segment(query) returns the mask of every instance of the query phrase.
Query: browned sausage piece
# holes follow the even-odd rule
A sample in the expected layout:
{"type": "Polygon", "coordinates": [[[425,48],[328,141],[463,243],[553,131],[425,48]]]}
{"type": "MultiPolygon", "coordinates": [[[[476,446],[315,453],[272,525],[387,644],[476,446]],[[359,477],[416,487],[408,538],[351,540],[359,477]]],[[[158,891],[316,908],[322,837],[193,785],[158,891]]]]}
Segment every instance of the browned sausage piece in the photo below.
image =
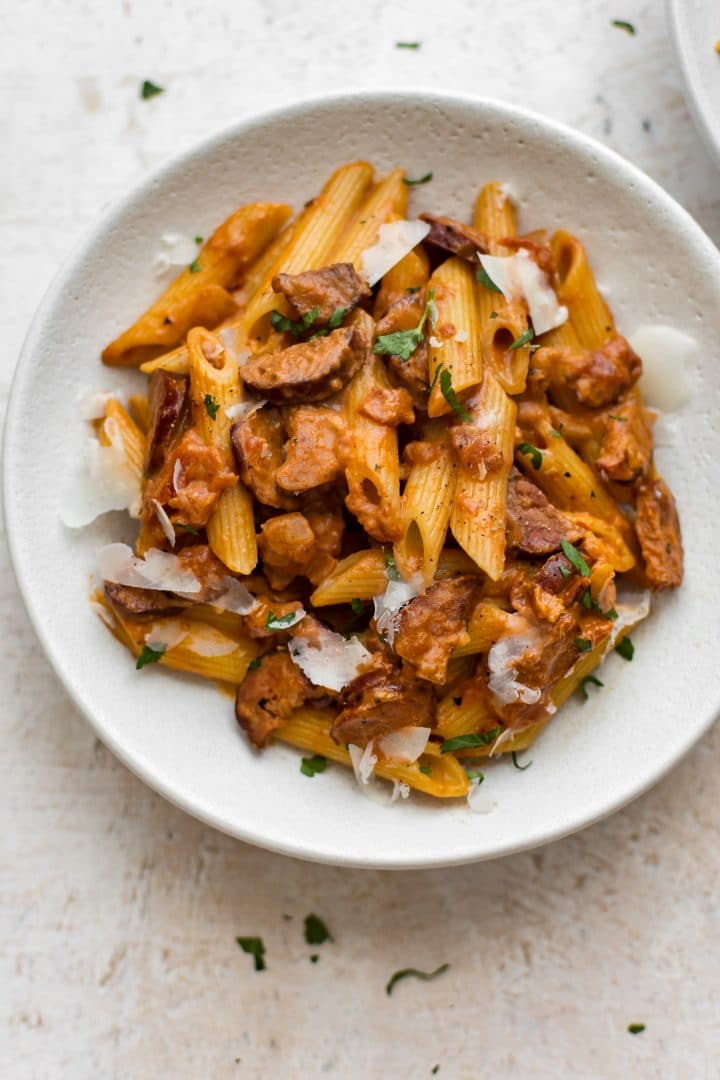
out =
{"type": "Polygon", "coordinates": [[[167,452],[175,441],[181,429],[187,411],[188,381],[187,377],[173,374],[159,369],[150,374],[148,390],[148,400],[150,412],[150,421],[147,438],[144,468],[148,475],[158,470],[164,462],[167,452]]]}
{"type": "MultiPolygon", "coordinates": [[[[293,712],[308,700],[320,695],[286,652],[268,654],[262,658],[258,667],[249,671],[237,690],[235,710],[238,722],[254,745],[259,748],[265,747],[271,734],[287,720],[293,712]]],[[[326,695],[327,691],[321,691],[321,695],[326,695]]]]}
{"type": "Polygon", "coordinates": [[[582,534],[550,502],[538,487],[513,468],[509,480],[507,500],[507,542],[509,547],[531,555],[543,555],[558,551],[564,538],[572,542],[582,534]]]}
{"type": "Polygon", "coordinates": [[[280,403],[296,403],[320,401],[341,390],[366,360],[369,351],[363,336],[354,326],[339,328],[326,336],[299,343],[278,352],[260,355],[248,361],[241,369],[241,377],[245,385],[269,400],[280,403]]]}
{"type": "Polygon", "coordinates": [[[295,510],[298,500],[280,488],[277,483],[278,473],[284,462],[283,448],[285,437],[280,410],[267,405],[233,424],[231,431],[231,441],[243,482],[262,504],[280,509],[295,510]]]}
{"type": "Polygon", "coordinates": [[[343,470],[339,454],[338,439],[343,427],[342,415],[330,407],[320,406],[297,406],[286,409],[285,426],[289,437],[285,447],[286,460],[276,473],[276,484],[285,491],[295,493],[303,492],[333,482],[343,470]]]}
{"type": "Polygon", "coordinates": [[[409,603],[401,610],[394,648],[398,655],[415,666],[418,677],[440,685],[446,680],[448,661],[453,649],[467,641],[467,623],[480,596],[481,585],[478,577],[460,576],[453,579],[439,581],[409,603]]]}
{"type": "Polygon", "coordinates": [[[635,527],[645,563],[645,571],[649,584],[653,589],[674,588],[680,585],[683,575],[683,552],[678,517],[672,494],[662,478],[648,478],[638,483],[635,527]]]}
{"type": "Polygon", "coordinates": [[[409,681],[383,657],[378,656],[372,669],[351,681],[342,691],[340,697],[341,709],[331,728],[331,736],[339,744],[352,744],[363,748],[372,739],[380,737],[408,725],[430,727],[435,727],[434,699],[431,688],[416,681],[409,681]]]}
{"type": "Polygon", "coordinates": [[[190,601],[184,603],[170,594],[157,590],[123,585],[106,581],[104,590],[106,598],[121,617],[127,617],[142,620],[173,615],[179,613],[190,601]]]}
{"type": "Polygon", "coordinates": [[[488,241],[484,234],[471,226],[449,217],[427,213],[421,213],[420,218],[431,226],[430,231],[425,238],[424,242],[442,250],[470,261],[477,262],[477,252],[488,253],[488,241]]]}
{"type": "Polygon", "coordinates": [[[312,326],[325,324],[338,309],[343,309],[346,314],[362,300],[370,297],[371,292],[367,285],[357,274],[351,263],[337,263],[320,269],[312,270],[293,275],[281,273],[272,279],[272,290],[285,296],[295,316],[301,318],[317,308],[318,312],[312,326]]]}
{"type": "Polygon", "coordinates": [[[629,482],[646,474],[650,466],[653,446],[651,417],[638,398],[631,397],[616,408],[608,418],[606,430],[602,441],[600,454],[596,461],[596,467],[607,475],[610,479],[620,482],[629,482]]]}

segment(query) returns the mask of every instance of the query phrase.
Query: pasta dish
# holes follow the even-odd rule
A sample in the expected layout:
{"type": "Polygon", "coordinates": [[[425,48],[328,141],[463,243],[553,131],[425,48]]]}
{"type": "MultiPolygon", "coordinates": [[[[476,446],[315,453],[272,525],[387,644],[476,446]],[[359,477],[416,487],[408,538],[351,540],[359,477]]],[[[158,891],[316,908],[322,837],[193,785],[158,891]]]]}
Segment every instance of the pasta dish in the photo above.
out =
{"type": "Polygon", "coordinates": [[[352,767],[363,786],[372,774],[394,782],[394,797],[416,789],[434,797],[462,797],[479,784],[478,760],[528,748],[570,694],[603,685],[592,672],[612,649],[631,659],[630,629],[648,614],[651,592],[680,585],[683,554],[674,500],[653,461],[653,415],[640,396],[641,359],[617,330],[579,239],[567,231],[519,233],[514,202],[500,182],[485,183],[475,201],[471,225],[436,212],[408,216],[414,181],[398,167],[382,178],[362,160],[341,166],[295,217],[284,204],[256,203],[237,209],[208,239],[195,238],[184,268],[142,316],[103,350],[105,365],[138,369],[148,376],[146,393],[93,395],[82,407],[92,429],[86,520],[108,509],[125,509],[140,523],[133,545],[112,542],[99,552],[96,609],[142,670],[155,662],[232,688],[238,725],[257,749],[281,740],[303,750],[302,771],[313,776],[329,759],[352,767]]]}

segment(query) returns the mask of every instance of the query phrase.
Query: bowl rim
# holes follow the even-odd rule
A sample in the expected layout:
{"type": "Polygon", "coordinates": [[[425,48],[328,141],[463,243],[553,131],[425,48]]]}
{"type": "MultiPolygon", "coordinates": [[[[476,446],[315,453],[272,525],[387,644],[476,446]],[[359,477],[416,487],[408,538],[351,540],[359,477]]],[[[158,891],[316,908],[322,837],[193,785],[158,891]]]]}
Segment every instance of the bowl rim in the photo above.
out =
{"type": "Polygon", "coordinates": [[[708,153],[713,159],[716,166],[720,167],[720,127],[715,131],[708,118],[709,112],[706,99],[697,75],[697,63],[693,51],[689,46],[686,17],[687,6],[683,6],[685,0],[665,0],[665,13],[675,56],[682,75],[685,100],[692,117],[695,126],[708,153]]]}
{"type": "Polygon", "coordinates": [[[47,315],[62,294],[87,248],[91,246],[98,232],[109,227],[170,172],[235,138],[242,137],[268,122],[337,106],[360,107],[367,103],[395,105],[415,102],[427,106],[460,106],[502,114],[509,121],[533,122],[551,135],[560,138],[620,169],[628,180],[634,180],[671,214],[675,222],[682,223],[694,242],[713,265],[720,285],[720,253],[699,224],[675,199],[641,169],[604,144],[569,125],[522,106],[491,97],[455,92],[418,89],[376,88],[371,90],[347,89],[337,93],[311,95],[289,104],[280,104],[226,124],[169,156],[98,213],[66,256],[47,287],[34,314],[19,353],[10,388],[4,426],[1,489],[10,562],[26,611],[46,656],[66,693],[98,737],[133,774],[170,802],[204,824],[250,844],[288,856],[333,866],[374,869],[427,869],[469,864],[519,853],[559,840],[606,818],[649,790],[673,768],[710,728],[720,714],[720,701],[709,710],[703,723],[678,741],[674,753],[638,782],[619,792],[599,809],[573,815],[572,822],[563,821],[487,852],[424,856],[415,850],[406,857],[385,856],[381,850],[369,857],[318,847],[311,839],[281,839],[265,836],[257,822],[233,822],[203,805],[200,796],[176,792],[171,783],[134,758],[132,752],[104,728],[83,696],[77,683],[67,676],[53,639],[44,629],[37,591],[23,576],[17,533],[18,510],[11,503],[10,492],[18,403],[24,383],[32,377],[30,360],[42,335],[47,315]]]}

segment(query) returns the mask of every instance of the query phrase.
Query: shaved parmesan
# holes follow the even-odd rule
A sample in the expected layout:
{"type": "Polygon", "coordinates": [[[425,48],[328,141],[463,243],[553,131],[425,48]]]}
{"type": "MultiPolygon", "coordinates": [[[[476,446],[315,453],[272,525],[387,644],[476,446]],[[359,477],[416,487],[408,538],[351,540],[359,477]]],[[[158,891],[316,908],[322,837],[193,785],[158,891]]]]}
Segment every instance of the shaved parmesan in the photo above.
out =
{"type": "Polygon", "coordinates": [[[468,331],[463,329],[457,331],[454,337],[457,342],[462,343],[467,342],[468,338],[468,331]]]}
{"type": "Polygon", "coordinates": [[[377,747],[384,758],[407,763],[415,762],[425,750],[432,729],[425,727],[408,726],[383,736],[377,743],[377,747]]]}
{"type": "Polygon", "coordinates": [[[387,272],[426,237],[431,227],[424,221],[404,219],[380,225],[377,243],[360,254],[360,272],[371,286],[376,284],[387,272]]]}
{"type": "Polygon", "coordinates": [[[89,421],[101,419],[106,415],[108,401],[113,400],[119,400],[120,396],[119,392],[115,391],[85,391],[78,400],[77,404],[80,417],[84,420],[89,421]]]}
{"type": "Polygon", "coordinates": [[[163,532],[171,546],[174,547],[176,538],[175,534],[175,530],[170,519],[161,503],[154,497],[151,501],[154,507],[155,514],[163,532]]]}
{"type": "Polygon", "coordinates": [[[226,587],[224,592],[210,601],[212,606],[241,615],[247,615],[257,607],[258,603],[256,599],[243,584],[236,579],[229,576],[224,578],[224,583],[226,587]]]}
{"type": "Polygon", "coordinates": [[[173,469],[173,488],[176,494],[181,490],[180,486],[180,482],[182,470],[182,464],[179,456],[175,461],[173,469]]]}
{"type": "Polygon", "coordinates": [[[408,799],[410,794],[410,788],[408,784],[402,781],[394,780],[393,783],[393,789],[390,801],[391,804],[396,802],[399,798],[408,799]]]}
{"type": "Polygon", "coordinates": [[[640,385],[647,404],[666,413],[679,409],[691,399],[692,386],[689,370],[693,369],[699,353],[699,346],[696,340],[673,327],[660,325],[642,325],[628,339],[631,346],[642,359],[643,371],[640,385]]]}
{"type": "Polygon", "coordinates": [[[201,591],[201,583],[192,571],[180,568],[177,556],[154,548],[149,549],[144,558],[136,557],[128,545],[121,543],[112,543],[102,548],[98,555],[98,571],[103,580],[128,586],[193,594],[201,591]]]}
{"type": "Polygon", "coordinates": [[[490,648],[487,658],[490,675],[487,685],[499,705],[506,705],[519,701],[528,704],[534,704],[540,699],[541,691],[527,686],[517,681],[518,669],[515,665],[527,651],[535,647],[541,639],[539,631],[531,626],[522,616],[514,615],[507,620],[512,629],[517,628],[517,632],[504,635],[490,648]]]}
{"type": "Polygon", "coordinates": [[[403,580],[389,580],[384,593],[374,597],[374,615],[378,632],[392,647],[399,624],[399,615],[402,608],[423,591],[424,583],[421,574],[417,574],[407,581],[403,580]]]}
{"type": "Polygon", "coordinates": [[[261,408],[267,403],[266,399],[247,399],[228,406],[224,409],[226,417],[232,421],[245,419],[261,408]]]}
{"type": "Polygon", "coordinates": [[[155,620],[145,635],[145,642],[152,647],[162,646],[164,650],[169,650],[174,648],[187,638],[189,630],[188,623],[172,618],[155,620]]]}
{"type": "Polygon", "coordinates": [[[121,430],[113,418],[108,418],[103,426],[110,445],[103,445],[94,437],[88,439],[74,466],[65,488],[60,515],[65,525],[71,528],[79,528],[88,524],[100,515],[113,510],[126,510],[134,517],[138,518],[142,504],[140,476],[130,463],[126,455],[121,430]]]}
{"type": "Polygon", "coordinates": [[[313,684],[331,690],[338,691],[342,689],[358,675],[360,668],[371,660],[371,655],[356,637],[352,637],[348,640],[341,635],[319,625],[313,627],[312,641],[305,637],[295,636],[291,638],[288,647],[291,658],[313,684]]]}
{"type": "Polygon", "coordinates": [[[377,762],[377,757],[373,752],[373,740],[370,740],[364,750],[352,744],[348,744],[348,751],[350,755],[352,766],[358,783],[362,785],[367,785],[377,762]]]}
{"type": "Polygon", "coordinates": [[[195,624],[188,636],[187,647],[197,655],[205,657],[216,657],[228,655],[236,651],[238,647],[238,643],[214,627],[204,624],[195,624]]]}
{"type": "Polygon", "coordinates": [[[524,248],[509,257],[484,255],[478,251],[478,257],[484,269],[508,301],[524,300],[527,304],[535,335],[540,335],[565,323],[568,317],[568,311],[565,306],[558,304],[557,298],[546,276],[524,248]]]}
{"type": "Polygon", "coordinates": [[[192,263],[197,255],[198,247],[192,238],[176,233],[166,233],[161,236],[162,249],[156,253],[153,263],[154,270],[156,278],[161,278],[175,272],[177,267],[185,267],[192,263]]]}
{"type": "Polygon", "coordinates": [[[442,348],[445,343],[443,340],[438,338],[434,335],[429,337],[428,342],[430,346],[436,349],[442,348]]]}

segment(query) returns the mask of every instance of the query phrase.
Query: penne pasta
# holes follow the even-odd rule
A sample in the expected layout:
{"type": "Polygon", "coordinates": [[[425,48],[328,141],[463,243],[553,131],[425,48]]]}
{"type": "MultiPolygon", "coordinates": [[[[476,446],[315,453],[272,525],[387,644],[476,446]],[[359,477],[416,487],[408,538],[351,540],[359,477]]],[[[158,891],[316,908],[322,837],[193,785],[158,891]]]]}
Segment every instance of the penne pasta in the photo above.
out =
{"type": "Polygon", "coordinates": [[[335,263],[346,262],[351,263],[360,271],[360,258],[364,250],[371,247],[377,242],[380,226],[406,216],[408,204],[408,188],[404,181],[404,169],[397,168],[372,187],[356,211],[354,217],[332,251],[329,261],[335,263]]]}
{"type": "Polygon", "coordinates": [[[437,310],[437,318],[428,342],[428,382],[433,388],[430,395],[428,413],[431,418],[450,412],[451,406],[443,394],[442,373],[449,372],[453,391],[457,394],[477,386],[483,378],[482,348],[477,305],[475,277],[471,266],[463,259],[449,258],[430,277],[429,287],[434,293],[434,299],[437,310]],[[441,375],[435,378],[439,368],[441,375]]]}
{"type": "Polygon", "coordinates": [[[427,585],[431,582],[436,572],[441,552],[444,545],[455,493],[457,465],[449,445],[442,442],[444,427],[431,423],[424,434],[426,439],[435,445],[437,455],[433,460],[412,465],[402,497],[402,515],[403,537],[395,547],[395,557],[404,577],[409,578],[418,571],[427,585]]]}
{"type": "Polygon", "coordinates": [[[614,333],[614,323],[608,308],[598,289],[583,246],[580,239],[561,229],[552,236],[552,250],[555,261],[558,285],[556,290],[559,301],[568,308],[569,321],[580,345],[589,349],[600,348],[614,333]]]}

